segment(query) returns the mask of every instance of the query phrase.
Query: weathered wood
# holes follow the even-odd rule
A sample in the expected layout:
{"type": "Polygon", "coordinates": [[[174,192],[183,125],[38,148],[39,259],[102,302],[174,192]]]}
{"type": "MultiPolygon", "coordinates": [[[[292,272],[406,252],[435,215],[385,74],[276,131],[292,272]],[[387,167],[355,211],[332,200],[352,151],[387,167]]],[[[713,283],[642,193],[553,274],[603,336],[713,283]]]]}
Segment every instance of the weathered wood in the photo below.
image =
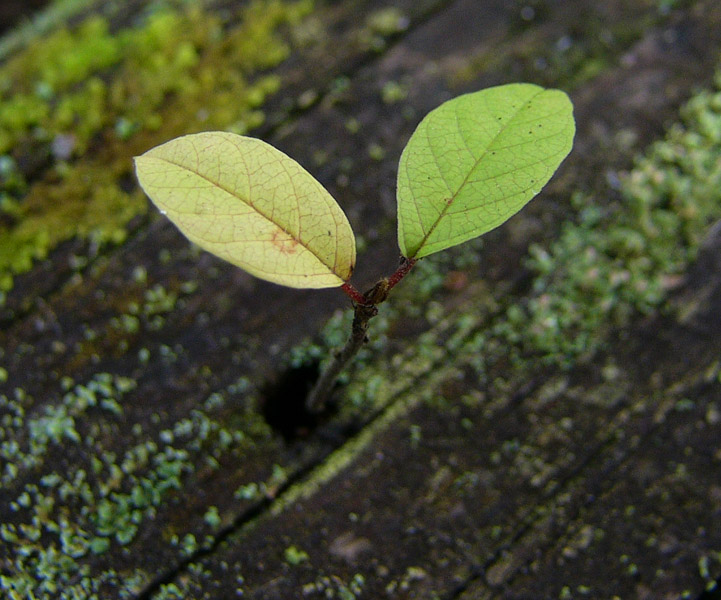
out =
{"type": "MultiPolygon", "coordinates": [[[[40,493],[56,499],[46,518],[94,527],[104,498],[130,506],[129,540],[107,534],[108,548],[73,558],[86,572],[58,569],[54,581],[67,590],[83,581],[101,597],[232,598],[285,598],[302,597],[529,598],[696,597],[721,571],[712,558],[721,546],[718,438],[719,405],[717,308],[721,299],[720,241],[715,233],[672,299],[681,317],[654,313],[616,332],[601,355],[566,372],[536,364],[496,363],[483,380],[473,370],[473,356],[460,348],[462,341],[490,326],[509,306],[527,299],[527,273],[519,269],[529,243],[553,240],[570,211],[569,196],[578,189],[608,192],[606,173],[629,166],[634,153],[658,137],[694,87],[710,83],[721,38],[721,13],[711,0],[686,3],[665,15],[652,4],[613,2],[535,3],[533,13],[505,1],[393,2],[408,21],[381,34],[367,23],[384,2],[319,2],[306,25],[313,35],[276,69],[284,86],[263,105],[268,121],[257,131],[317,174],[344,208],[369,247],[358,258],[357,287],[363,289],[396,267],[394,175],[401,148],[420,117],[450,95],[514,79],[572,88],[579,128],[574,152],[547,192],[504,229],[487,236],[481,267],[455,271],[465,283],[434,295],[444,318],[392,316],[386,337],[359,377],[380,376],[377,396],[354,406],[351,387],[337,391],[342,408],[327,420],[286,424],[285,435],[266,424],[262,410],[284,411],[276,396],[288,393],[289,412],[303,402],[305,379],[294,379],[285,356],[304,336],[311,336],[345,300],[338,292],[300,292],[273,287],[193,250],[169,224],[156,217],[137,217],[124,244],[95,254],[85,241],[68,241],[17,281],[3,309],[0,364],[5,371],[3,414],[42,426],[68,390],[77,396],[94,389],[99,406],[68,405],[79,442],[64,433],[0,491],[0,523],[29,523],[40,493]],[[82,497],[80,480],[64,498],[42,476],[75,476],[82,468],[92,499],[82,497]],[[132,490],[160,487],[178,485],[155,503],[132,497],[132,490]],[[125,377],[104,396],[102,373],[125,377]],[[73,254],[87,257],[90,266],[78,272],[71,265],[73,254]],[[406,95],[397,102],[386,87],[399,81],[406,95]],[[32,485],[29,508],[18,501],[32,485]],[[473,321],[464,331],[461,316],[473,321]]],[[[2,575],[17,575],[18,548],[9,543],[0,553],[2,575]]],[[[31,455],[28,426],[2,434],[31,455]]],[[[60,547],[58,533],[44,529],[37,548],[60,547]]],[[[131,154],[151,139],[144,135],[129,142],[131,154]]]]}

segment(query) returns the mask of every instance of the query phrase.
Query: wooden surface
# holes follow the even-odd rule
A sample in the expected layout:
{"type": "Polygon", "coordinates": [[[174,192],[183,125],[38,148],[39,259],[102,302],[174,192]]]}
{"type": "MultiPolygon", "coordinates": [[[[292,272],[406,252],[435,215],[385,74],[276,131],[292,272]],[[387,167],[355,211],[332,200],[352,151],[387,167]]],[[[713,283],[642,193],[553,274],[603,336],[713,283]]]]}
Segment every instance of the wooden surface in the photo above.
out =
{"type": "MultiPolygon", "coordinates": [[[[363,290],[396,267],[394,171],[405,141],[422,115],[452,95],[520,79],[570,90],[579,127],[574,151],[545,192],[514,220],[473,247],[481,261],[464,261],[460,250],[450,262],[411,274],[392,295],[364,362],[336,392],[338,411],[315,421],[298,407],[318,365],[308,340],[319,343],[318,329],[348,304],[339,291],[296,291],[265,284],[191,247],[169,223],[151,211],[130,221],[125,242],[97,247],[82,238],[63,242],[16,279],[0,311],[3,441],[21,450],[0,456],[0,471],[17,470],[0,488],[0,521],[8,526],[0,559],[4,590],[14,598],[33,598],[8,581],[33,581],[34,598],[548,598],[714,598],[713,583],[721,574],[721,477],[719,352],[721,332],[721,229],[711,227],[697,257],[657,307],[599,331],[599,349],[560,368],[535,355],[471,343],[475,336],[495,329],[511,306],[524,306],[534,293],[525,260],[530,243],[548,247],[578,215],[572,193],[591,193],[601,208],[618,200],[612,178],[664,132],[695,89],[711,86],[721,40],[721,13],[714,0],[681,2],[668,12],[653,2],[519,2],[427,0],[390,3],[344,0],[317,3],[300,30],[280,29],[293,48],[289,58],[273,68],[283,85],[263,106],[266,121],[254,132],[300,161],[329,188],[364,241],[353,282],[363,290]],[[107,542],[74,552],[70,533],[107,542]],[[439,273],[443,284],[427,297],[422,286],[439,273]],[[42,436],[64,405],[60,431],[42,436]],[[291,365],[305,339],[305,367],[291,365]],[[78,401],[89,389],[98,398],[95,406],[78,401]],[[390,95],[391,81],[404,90],[396,102],[390,95]],[[494,357],[478,372],[479,355],[494,357]]],[[[135,1],[110,17],[131,24],[145,6],[135,1]]],[[[162,131],[129,141],[131,154],[162,135],[162,131]]],[[[231,2],[210,4],[232,26],[231,2]]],[[[32,173],[31,186],[51,179],[42,169],[32,173]]]]}

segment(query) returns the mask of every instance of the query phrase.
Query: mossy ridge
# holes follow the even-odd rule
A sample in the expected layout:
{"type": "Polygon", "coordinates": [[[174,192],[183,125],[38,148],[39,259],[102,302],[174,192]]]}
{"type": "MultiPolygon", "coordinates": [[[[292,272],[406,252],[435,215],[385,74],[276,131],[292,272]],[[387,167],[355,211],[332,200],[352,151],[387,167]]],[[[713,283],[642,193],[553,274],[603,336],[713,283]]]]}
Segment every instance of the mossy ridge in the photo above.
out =
{"type": "Polygon", "coordinates": [[[132,155],[167,138],[199,129],[226,129],[242,133],[262,123],[263,115],[259,109],[266,97],[280,89],[280,78],[271,74],[258,77],[256,72],[276,66],[290,54],[289,46],[278,33],[280,26],[296,24],[314,8],[312,0],[287,3],[276,0],[257,0],[244,8],[239,24],[225,32],[219,18],[196,7],[180,12],[162,11],[148,17],[143,26],[110,34],[107,22],[98,16],[87,19],[75,31],[61,30],[9,61],[0,71],[0,88],[3,123],[0,153],[13,151],[4,157],[2,177],[3,187],[0,209],[6,216],[0,224],[0,304],[12,285],[14,275],[30,270],[34,261],[43,257],[60,242],[76,236],[102,242],[122,240],[127,221],[147,208],[141,193],[123,191],[121,182],[128,176],[132,155]],[[18,166],[27,156],[40,154],[51,164],[49,177],[33,185],[28,184],[18,166]],[[52,202],[48,194],[61,198],[63,202],[52,202]],[[87,152],[92,145],[99,157],[87,152]]]}
{"type": "Polygon", "coordinates": [[[671,127],[664,140],[655,143],[638,159],[630,172],[619,177],[620,198],[609,205],[595,202],[592,196],[576,195],[573,203],[579,211],[578,222],[565,224],[559,239],[546,248],[534,246],[528,264],[536,274],[532,295],[524,305],[508,308],[508,326],[497,330],[507,339],[515,342],[520,351],[519,355],[542,355],[545,363],[568,368],[583,357],[589,358],[604,345],[609,329],[623,327],[633,319],[663,308],[665,299],[696,254],[710,224],[721,217],[721,169],[717,160],[721,150],[721,75],[720,71],[715,78],[716,89],[698,93],[680,110],[681,122],[671,127]]]}

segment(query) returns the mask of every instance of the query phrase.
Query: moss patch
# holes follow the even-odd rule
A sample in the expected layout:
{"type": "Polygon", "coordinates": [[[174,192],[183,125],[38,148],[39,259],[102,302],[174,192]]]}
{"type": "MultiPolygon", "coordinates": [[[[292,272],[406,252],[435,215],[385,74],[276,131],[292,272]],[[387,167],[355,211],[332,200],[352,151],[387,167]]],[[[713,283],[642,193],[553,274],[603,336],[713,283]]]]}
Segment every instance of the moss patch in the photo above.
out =
{"type": "MultiPolygon", "coordinates": [[[[513,306],[507,313],[508,325],[498,329],[504,336],[518,345],[522,354],[542,355],[545,362],[567,367],[583,356],[590,356],[603,345],[610,328],[624,326],[632,320],[659,308],[688,265],[693,260],[710,224],[721,217],[721,164],[718,159],[721,149],[721,90],[700,92],[681,109],[681,122],[670,129],[665,139],[652,145],[638,160],[630,173],[620,175],[612,201],[578,194],[573,202],[578,211],[578,222],[566,224],[558,240],[547,248],[533,247],[529,264],[536,274],[533,295],[524,306],[513,306]]],[[[721,89],[720,73],[715,84],[721,89]]]]}

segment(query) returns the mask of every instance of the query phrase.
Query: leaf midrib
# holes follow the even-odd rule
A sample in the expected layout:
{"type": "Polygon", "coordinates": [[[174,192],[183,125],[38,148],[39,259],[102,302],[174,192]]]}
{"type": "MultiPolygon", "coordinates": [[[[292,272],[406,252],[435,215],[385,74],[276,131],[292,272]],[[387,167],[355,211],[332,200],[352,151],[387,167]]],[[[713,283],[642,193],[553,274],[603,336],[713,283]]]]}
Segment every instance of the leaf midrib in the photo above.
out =
{"type": "MultiPolygon", "coordinates": [[[[163,157],[152,157],[189,172],[197,176],[253,209],[257,214],[276,227],[298,243],[309,252],[325,267],[342,281],[346,281],[336,270],[335,266],[338,262],[338,248],[336,243],[334,255],[334,266],[332,267],[320,258],[321,257],[309,247],[307,243],[287,229],[276,222],[257,208],[253,203],[245,199],[230,189],[222,185],[203,174],[184,165],[163,157]]],[[[186,211],[173,210],[178,214],[192,215],[197,213],[186,211]]],[[[225,216],[232,217],[234,213],[214,213],[220,216],[225,216]]]]}

